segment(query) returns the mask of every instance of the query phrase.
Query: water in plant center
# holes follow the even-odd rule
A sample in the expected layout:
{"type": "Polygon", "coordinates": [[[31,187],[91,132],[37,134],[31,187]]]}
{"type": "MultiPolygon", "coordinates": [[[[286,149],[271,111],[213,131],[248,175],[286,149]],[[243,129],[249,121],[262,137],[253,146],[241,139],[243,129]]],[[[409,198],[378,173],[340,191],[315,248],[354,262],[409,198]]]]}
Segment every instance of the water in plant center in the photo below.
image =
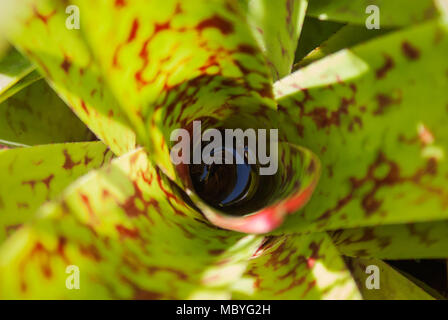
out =
{"type": "Polygon", "coordinates": [[[218,150],[212,151],[211,155],[217,152],[219,157],[222,157],[222,164],[207,164],[203,162],[199,164],[190,164],[189,169],[190,178],[194,189],[197,195],[210,206],[219,210],[229,215],[240,216],[246,215],[254,212],[264,207],[269,203],[275,189],[275,185],[276,175],[259,175],[259,166],[257,163],[253,164],[248,164],[248,153],[252,152],[245,146],[243,155],[240,155],[235,148],[229,150],[224,147],[218,150]],[[233,164],[225,164],[225,157],[233,157],[233,164]],[[237,159],[245,163],[237,163],[237,159]]]}

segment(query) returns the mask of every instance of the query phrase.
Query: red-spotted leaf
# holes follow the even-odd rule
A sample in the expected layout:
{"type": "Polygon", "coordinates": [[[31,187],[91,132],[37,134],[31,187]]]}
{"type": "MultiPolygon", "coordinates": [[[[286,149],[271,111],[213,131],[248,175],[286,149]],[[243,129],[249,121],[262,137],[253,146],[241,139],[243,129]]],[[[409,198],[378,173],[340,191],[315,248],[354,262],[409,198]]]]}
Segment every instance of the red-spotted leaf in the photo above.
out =
{"type": "Polygon", "coordinates": [[[359,257],[373,257],[381,259],[423,259],[448,258],[448,221],[435,221],[433,222],[419,223],[359,228],[340,230],[334,231],[330,233],[335,244],[341,253],[348,256],[359,257]]]}
{"type": "Polygon", "coordinates": [[[51,81],[52,85],[91,129],[116,152],[120,153],[130,148],[131,141],[121,124],[130,124],[137,135],[140,143],[148,147],[152,158],[174,176],[168,157],[169,135],[174,128],[185,127],[193,119],[203,116],[223,118],[248,105],[273,106],[268,69],[241,11],[237,5],[228,1],[159,1],[152,3],[145,1],[73,1],[80,11],[81,29],[68,30],[65,26],[67,16],[65,12],[67,3],[51,0],[39,1],[29,0],[20,7],[19,17],[11,23],[9,34],[13,42],[34,61],[51,81]]]}
{"type": "Polygon", "coordinates": [[[360,294],[343,260],[329,238],[325,233],[317,233],[310,235],[293,235],[281,237],[269,237],[250,260],[248,268],[242,279],[234,285],[234,298],[239,299],[348,299],[360,299],[360,294]]]}
{"type": "Polygon", "coordinates": [[[126,126],[128,122],[122,113],[114,96],[101,73],[89,46],[85,42],[84,37],[79,30],[66,28],[66,21],[68,17],[66,13],[67,3],[56,1],[44,1],[28,0],[22,2],[20,6],[16,6],[2,27],[15,46],[36,64],[41,73],[48,79],[51,86],[73,110],[84,123],[117,154],[121,154],[135,147],[134,133],[126,126]]]}
{"type": "Polygon", "coordinates": [[[146,154],[140,149],[113,161],[111,165],[90,173],[70,186],[59,200],[42,207],[38,218],[15,233],[0,249],[0,298],[46,298],[59,299],[78,298],[101,299],[106,298],[137,299],[186,298],[230,298],[232,284],[241,277],[250,258],[261,244],[262,238],[252,235],[243,235],[219,229],[209,224],[200,213],[190,207],[183,192],[149,164],[146,154]],[[69,266],[76,266],[80,276],[80,290],[68,290],[65,284],[74,285],[66,271],[69,266]]]}
{"type": "Polygon", "coordinates": [[[299,37],[301,32],[306,10],[308,4],[308,0],[283,0],[279,1],[263,0],[244,0],[240,1],[246,12],[249,23],[258,42],[267,60],[273,79],[277,80],[289,74],[291,70],[299,37]]]}
{"type": "Polygon", "coordinates": [[[169,139],[174,128],[187,128],[194,119],[206,117],[222,120],[232,116],[237,112],[249,112],[248,108],[263,109],[274,106],[268,67],[239,7],[231,1],[163,0],[152,3],[145,1],[124,2],[122,6],[110,1],[77,1],[83,14],[85,28],[89,30],[87,37],[122,108],[127,114],[143,145],[147,146],[151,157],[173,178],[174,173],[168,154],[172,144],[169,139]],[[98,19],[102,20],[102,28],[96,28],[98,19]],[[107,38],[107,46],[102,45],[107,38]]]}
{"type": "Polygon", "coordinates": [[[396,32],[350,49],[341,51],[309,66],[276,83],[276,92],[279,97],[279,112],[284,115],[283,129],[288,139],[309,148],[318,155],[322,163],[322,177],[310,203],[298,214],[292,215],[285,230],[318,230],[348,228],[371,225],[429,221],[446,218],[448,214],[448,192],[446,181],[448,170],[446,151],[448,140],[446,125],[448,118],[445,95],[448,84],[448,61],[445,56],[448,51],[447,27],[443,22],[431,22],[408,30],[396,32]],[[289,119],[294,119],[295,124],[288,127],[289,119]]]}
{"type": "Polygon", "coordinates": [[[46,201],[54,198],[58,195],[73,181],[90,170],[108,162],[112,155],[104,144],[99,142],[85,142],[47,145],[28,148],[6,149],[0,149],[0,170],[2,177],[0,187],[0,243],[21,225],[31,219],[35,211],[46,201]]]}

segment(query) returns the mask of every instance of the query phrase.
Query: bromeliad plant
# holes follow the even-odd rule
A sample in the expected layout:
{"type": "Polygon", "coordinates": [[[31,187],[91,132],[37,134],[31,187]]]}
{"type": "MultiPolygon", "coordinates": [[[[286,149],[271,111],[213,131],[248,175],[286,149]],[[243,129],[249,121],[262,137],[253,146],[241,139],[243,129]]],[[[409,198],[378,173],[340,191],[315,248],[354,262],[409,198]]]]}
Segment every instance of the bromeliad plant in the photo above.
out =
{"type": "Polygon", "coordinates": [[[3,145],[0,155],[0,298],[34,298],[197,299],[204,298],[243,299],[356,299],[363,298],[418,299],[441,297],[422,282],[402,273],[381,260],[421,259],[446,259],[448,255],[448,167],[445,154],[448,141],[448,27],[445,1],[368,1],[381,9],[381,30],[366,30],[365,0],[317,1],[295,0],[208,0],[113,0],[92,1],[22,0],[4,18],[4,34],[15,48],[4,54],[0,64],[0,138],[3,145]],[[279,172],[263,199],[257,198],[251,212],[243,216],[217,210],[203,201],[188,184],[188,167],[174,167],[169,159],[171,130],[188,127],[199,118],[209,127],[278,128],[281,142],[279,172]],[[380,270],[380,290],[366,288],[366,266],[375,264],[380,270]],[[66,271],[69,265],[79,267],[80,289],[71,289],[66,271]],[[65,11],[70,4],[79,7],[80,29],[66,28],[72,18],[65,11]]]}

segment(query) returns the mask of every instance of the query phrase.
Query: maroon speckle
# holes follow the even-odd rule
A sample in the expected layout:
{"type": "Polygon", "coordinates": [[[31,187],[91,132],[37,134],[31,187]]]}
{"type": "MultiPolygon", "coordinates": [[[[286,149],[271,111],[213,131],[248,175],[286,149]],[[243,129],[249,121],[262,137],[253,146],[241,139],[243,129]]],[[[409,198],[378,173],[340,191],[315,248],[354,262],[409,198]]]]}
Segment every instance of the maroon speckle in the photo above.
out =
{"type": "Polygon", "coordinates": [[[66,149],[63,152],[65,157],[65,161],[63,165],[63,168],[66,170],[70,170],[75,166],[80,164],[81,162],[82,161],[74,162],[66,149]]]}
{"type": "Polygon", "coordinates": [[[51,182],[54,177],[54,175],[52,174],[50,175],[46,178],[41,180],[42,182],[42,184],[43,182],[48,190],[50,186],[50,184],[51,182]]]}
{"type": "Polygon", "coordinates": [[[201,21],[202,22],[197,25],[197,30],[201,31],[207,28],[215,28],[219,30],[222,34],[227,35],[233,32],[234,30],[233,24],[227,20],[217,15],[214,15],[214,16],[208,19],[201,21]]]}
{"type": "Polygon", "coordinates": [[[81,106],[84,111],[87,115],[89,115],[89,111],[84,101],[82,99],[81,101],[81,106]]]}
{"type": "Polygon", "coordinates": [[[143,73],[147,66],[148,66],[149,60],[148,54],[149,54],[148,50],[147,48],[149,44],[158,33],[171,28],[170,23],[168,20],[167,22],[159,24],[156,24],[154,30],[153,34],[146,40],[144,42],[141,51],[140,49],[139,57],[143,60],[143,64],[140,70],[137,71],[135,75],[135,79],[138,85],[139,89],[148,84],[149,84],[149,82],[143,79],[143,73]]]}
{"type": "Polygon", "coordinates": [[[125,0],[115,0],[115,6],[118,7],[124,7],[126,5],[125,0]]]}
{"type": "Polygon", "coordinates": [[[243,53],[250,55],[254,55],[258,52],[257,51],[253,46],[244,44],[240,44],[242,45],[239,45],[237,51],[243,53]]]}
{"type": "Polygon", "coordinates": [[[86,155],[84,158],[84,165],[88,166],[87,165],[94,159],[92,158],[91,158],[86,155]]]}
{"type": "Polygon", "coordinates": [[[122,225],[118,225],[117,224],[116,229],[119,233],[121,237],[126,238],[137,238],[139,235],[139,230],[136,228],[130,229],[122,225]]]}
{"type": "Polygon", "coordinates": [[[132,42],[136,37],[139,26],[138,20],[136,19],[134,19],[131,30],[129,36],[127,40],[128,43],[132,42]]]}
{"type": "Polygon", "coordinates": [[[388,71],[392,69],[394,67],[394,63],[393,59],[389,56],[388,55],[384,55],[385,60],[384,64],[381,68],[376,71],[376,77],[379,79],[384,78],[388,71]]]}
{"type": "Polygon", "coordinates": [[[98,248],[91,244],[86,246],[82,245],[79,245],[79,249],[81,254],[96,261],[101,261],[101,255],[98,249],[98,248]]]}
{"type": "Polygon", "coordinates": [[[48,15],[44,15],[38,12],[38,11],[35,5],[33,7],[33,11],[36,17],[40,20],[45,24],[47,25],[50,18],[56,14],[56,10],[54,10],[50,13],[48,15]]]}
{"type": "Polygon", "coordinates": [[[213,256],[217,256],[223,253],[225,251],[222,249],[212,249],[208,251],[209,254],[213,256]]]}
{"type": "Polygon", "coordinates": [[[80,193],[80,196],[82,201],[85,205],[86,206],[90,216],[94,221],[96,219],[95,214],[90,202],[90,201],[87,195],[80,193]]]}
{"type": "Polygon", "coordinates": [[[22,185],[29,184],[32,190],[33,189],[34,191],[35,184],[38,182],[35,180],[30,180],[28,181],[24,181],[23,180],[22,185]]]}
{"type": "Polygon", "coordinates": [[[183,11],[180,3],[177,3],[176,6],[175,10],[174,15],[177,15],[183,13],[183,11]]]}
{"type": "Polygon", "coordinates": [[[64,72],[68,74],[69,72],[70,66],[71,68],[71,63],[68,57],[66,56],[64,56],[64,59],[62,63],[61,62],[61,67],[64,71],[64,72]]]}
{"type": "Polygon", "coordinates": [[[399,104],[401,101],[401,99],[397,98],[398,99],[394,99],[387,95],[383,94],[378,94],[376,97],[376,99],[378,103],[378,105],[377,109],[373,111],[373,114],[376,115],[381,115],[384,113],[385,109],[394,104],[399,104]]]}
{"type": "Polygon", "coordinates": [[[314,280],[310,282],[307,285],[307,287],[305,291],[303,292],[302,297],[305,297],[316,285],[316,280],[314,280]]]}
{"type": "Polygon", "coordinates": [[[411,60],[415,60],[419,58],[420,54],[420,53],[417,48],[416,48],[410,44],[411,43],[405,41],[405,42],[402,43],[402,50],[404,55],[411,60]]]}

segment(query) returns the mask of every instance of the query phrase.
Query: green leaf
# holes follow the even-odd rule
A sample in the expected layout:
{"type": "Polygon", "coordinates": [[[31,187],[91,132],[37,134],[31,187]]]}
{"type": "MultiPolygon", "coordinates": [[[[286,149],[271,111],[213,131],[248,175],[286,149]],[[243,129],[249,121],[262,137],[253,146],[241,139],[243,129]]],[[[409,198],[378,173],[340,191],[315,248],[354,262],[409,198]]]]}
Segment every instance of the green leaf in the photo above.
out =
{"type": "Polygon", "coordinates": [[[305,17],[302,31],[300,36],[298,45],[297,49],[295,53],[295,57],[294,61],[297,62],[304,58],[307,54],[321,45],[321,44],[344,26],[344,24],[336,22],[328,21],[322,21],[315,18],[309,17],[305,17]]]}
{"type": "Polygon", "coordinates": [[[302,60],[293,67],[297,68],[301,68],[313,62],[342,49],[352,47],[356,45],[370,40],[374,38],[385,34],[393,30],[392,29],[368,30],[364,26],[352,25],[346,25],[341,28],[332,36],[328,40],[323,42],[320,46],[311,52],[302,60]]]}
{"type": "Polygon", "coordinates": [[[5,92],[24,77],[28,75],[34,68],[30,62],[18,52],[14,49],[10,48],[4,57],[0,57],[0,102],[4,100],[3,96],[5,92]]]}
{"type": "Polygon", "coordinates": [[[111,165],[97,171],[91,172],[70,186],[60,199],[43,207],[39,212],[40,217],[18,231],[4,243],[0,251],[0,298],[45,298],[58,299],[81,298],[98,299],[113,298],[118,299],[205,298],[230,298],[231,286],[244,272],[249,259],[260,245],[263,237],[259,236],[238,234],[213,227],[200,214],[185,203],[186,197],[183,191],[150,165],[144,151],[137,150],[113,161],[111,165]],[[66,290],[66,267],[71,265],[79,266],[81,290],[66,290]]]}
{"type": "Polygon", "coordinates": [[[78,1],[82,12],[89,42],[102,66],[106,77],[138,135],[140,143],[146,146],[152,159],[171,177],[175,176],[168,150],[171,144],[169,137],[174,129],[187,126],[195,119],[208,117],[220,120],[233,116],[239,110],[257,106],[257,110],[274,106],[269,70],[239,7],[228,1],[198,1],[160,0],[154,3],[141,0],[118,7],[110,1],[78,1]],[[96,28],[98,19],[102,21],[103,28],[96,28]],[[102,44],[107,38],[107,45],[102,44]]]}
{"type": "Polygon", "coordinates": [[[258,42],[266,58],[274,80],[278,80],[289,74],[291,71],[298,40],[301,32],[306,10],[308,4],[308,0],[283,0],[279,1],[261,0],[243,0],[240,1],[245,8],[249,23],[258,42]]]}
{"type": "Polygon", "coordinates": [[[234,293],[233,298],[240,299],[359,299],[360,297],[357,287],[337,250],[333,245],[330,238],[324,233],[317,233],[309,235],[289,235],[282,237],[269,237],[250,260],[248,268],[242,279],[234,285],[234,293]]]}
{"type": "Polygon", "coordinates": [[[98,167],[109,160],[111,155],[106,146],[99,142],[86,142],[82,143],[56,144],[40,146],[29,148],[23,148],[0,150],[0,172],[2,172],[2,182],[0,186],[0,243],[23,223],[29,220],[42,203],[59,195],[63,189],[76,179],[90,170],[98,167]]]}
{"type": "Polygon", "coordinates": [[[221,119],[235,113],[235,109],[250,105],[274,106],[268,68],[239,8],[227,1],[158,1],[152,4],[145,1],[122,2],[106,1],[73,1],[79,8],[82,16],[80,30],[70,30],[66,28],[66,4],[53,0],[38,1],[28,0],[20,9],[19,17],[10,26],[10,39],[39,65],[56,90],[100,138],[119,154],[130,149],[128,134],[123,134],[123,128],[115,128],[120,124],[129,124],[137,135],[139,144],[147,146],[154,161],[174,176],[168,156],[169,133],[175,128],[186,125],[197,117],[217,117],[221,119]],[[98,20],[102,26],[98,29],[98,20]]]}
{"type": "Polygon", "coordinates": [[[366,8],[370,5],[375,5],[379,8],[380,14],[380,20],[381,26],[399,26],[412,25],[433,18],[437,16],[437,10],[433,0],[421,0],[409,2],[409,0],[368,0],[340,0],[336,1],[328,0],[315,0],[310,2],[307,15],[317,17],[322,20],[331,20],[345,22],[355,23],[364,25],[366,20],[372,13],[366,13],[366,8]]]}
{"type": "Polygon", "coordinates": [[[135,147],[134,133],[126,126],[127,121],[119,109],[118,104],[101,74],[97,64],[89,48],[85,43],[83,36],[78,30],[70,30],[66,28],[65,23],[68,16],[65,13],[66,5],[52,1],[42,1],[26,0],[10,14],[9,22],[4,28],[8,36],[17,47],[38,66],[39,70],[48,79],[50,84],[79,117],[102,140],[117,154],[121,154],[135,147]]]}
{"type": "Polygon", "coordinates": [[[38,76],[33,72],[23,79],[9,90],[21,90],[0,104],[0,139],[5,143],[32,145],[65,142],[88,141],[93,139],[94,137],[90,131],[76,116],[43,80],[32,83],[38,76]]]}
{"type": "Polygon", "coordinates": [[[448,118],[444,96],[448,85],[448,61],[445,56],[448,51],[447,26],[441,22],[432,22],[411,29],[390,34],[351,49],[346,49],[308,66],[275,84],[279,105],[279,110],[283,117],[284,131],[289,141],[303,145],[317,154],[322,162],[322,177],[311,200],[301,213],[292,215],[283,231],[326,230],[364,226],[418,222],[447,219],[448,194],[446,179],[448,168],[446,153],[448,142],[448,132],[445,128],[448,118]],[[293,119],[296,123],[288,127],[288,119],[293,119]]]}
{"type": "Polygon", "coordinates": [[[349,259],[348,262],[354,276],[357,282],[364,299],[371,300],[434,300],[433,296],[426,292],[419,286],[383,261],[375,259],[349,259]],[[377,266],[379,271],[380,285],[380,289],[367,289],[366,282],[370,283],[372,280],[367,278],[372,277],[372,273],[367,273],[366,268],[371,265],[377,266]]]}
{"type": "Polygon", "coordinates": [[[448,221],[435,221],[433,222],[396,225],[387,225],[383,226],[338,230],[331,233],[332,238],[339,251],[344,255],[358,257],[372,257],[382,259],[423,259],[448,258],[448,221]]]}
{"type": "Polygon", "coordinates": [[[0,97],[0,103],[2,103],[10,97],[14,95],[25,88],[38,80],[42,79],[42,76],[35,70],[25,76],[8,89],[3,92],[0,97]]]}

